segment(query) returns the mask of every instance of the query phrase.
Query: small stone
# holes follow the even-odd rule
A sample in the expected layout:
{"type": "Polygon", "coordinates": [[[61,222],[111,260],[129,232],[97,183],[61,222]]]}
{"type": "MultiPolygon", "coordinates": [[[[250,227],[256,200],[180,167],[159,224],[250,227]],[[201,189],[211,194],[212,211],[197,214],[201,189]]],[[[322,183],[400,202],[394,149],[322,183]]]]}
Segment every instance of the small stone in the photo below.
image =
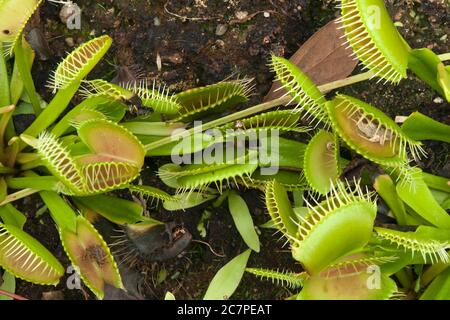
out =
{"type": "Polygon", "coordinates": [[[225,34],[227,32],[228,28],[228,26],[223,24],[218,24],[220,25],[217,25],[215,33],[217,36],[221,36],[225,34]]]}
{"type": "Polygon", "coordinates": [[[162,59],[164,62],[168,62],[172,64],[179,64],[183,63],[183,58],[180,53],[175,53],[170,55],[162,57],[162,59]]]}
{"type": "Polygon", "coordinates": [[[439,97],[436,97],[433,101],[434,103],[439,104],[443,103],[444,102],[443,98],[439,97]]]}
{"type": "Polygon", "coordinates": [[[216,48],[221,49],[225,47],[225,42],[222,40],[219,39],[215,41],[216,48]]]}
{"type": "Polygon", "coordinates": [[[75,46],[75,42],[73,38],[71,37],[69,37],[65,39],[66,44],[70,47],[74,47],[75,46]]]}
{"type": "Polygon", "coordinates": [[[62,22],[66,24],[70,18],[71,18],[80,11],[80,9],[77,4],[71,3],[73,2],[69,2],[65,4],[64,5],[60,11],[59,15],[62,22]]]}
{"type": "Polygon", "coordinates": [[[246,11],[237,11],[235,14],[236,18],[239,20],[243,20],[247,18],[248,16],[248,12],[246,11]]]}
{"type": "Polygon", "coordinates": [[[270,13],[268,12],[264,12],[263,14],[265,18],[269,18],[270,17],[270,13]]]}
{"type": "Polygon", "coordinates": [[[160,26],[161,24],[161,19],[160,21],[159,17],[155,17],[154,20],[154,26],[160,26]]]}

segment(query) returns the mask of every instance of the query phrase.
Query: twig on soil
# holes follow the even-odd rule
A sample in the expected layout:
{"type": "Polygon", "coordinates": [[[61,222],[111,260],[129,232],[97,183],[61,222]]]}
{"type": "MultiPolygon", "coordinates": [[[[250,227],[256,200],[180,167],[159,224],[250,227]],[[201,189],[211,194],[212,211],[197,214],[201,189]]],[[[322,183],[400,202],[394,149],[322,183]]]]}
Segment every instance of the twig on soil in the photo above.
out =
{"type": "Polygon", "coordinates": [[[203,21],[220,19],[222,18],[218,16],[214,17],[189,17],[180,15],[173,12],[169,11],[169,9],[167,8],[170,2],[171,1],[167,1],[164,5],[164,8],[165,12],[184,21],[188,20],[193,21],[203,21]]]}
{"type": "Polygon", "coordinates": [[[2,296],[2,295],[13,299],[16,300],[30,300],[22,296],[12,293],[5,291],[0,289],[0,296],[2,296]]]}
{"type": "Polygon", "coordinates": [[[192,242],[195,242],[200,243],[206,245],[215,256],[220,257],[222,258],[226,256],[227,255],[221,254],[220,254],[214,251],[212,247],[209,243],[199,240],[194,240],[196,239],[192,240],[192,242]]]}

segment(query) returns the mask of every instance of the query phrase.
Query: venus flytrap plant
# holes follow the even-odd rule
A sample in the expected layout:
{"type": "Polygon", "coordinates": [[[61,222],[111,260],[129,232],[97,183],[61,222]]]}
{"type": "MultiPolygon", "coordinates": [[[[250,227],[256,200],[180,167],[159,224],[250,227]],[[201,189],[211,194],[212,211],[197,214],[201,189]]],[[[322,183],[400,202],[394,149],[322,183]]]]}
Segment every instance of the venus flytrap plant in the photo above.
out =
{"type": "Polygon", "coordinates": [[[324,109],[324,105],[326,101],[322,94],[311,79],[298,68],[286,59],[280,57],[272,56],[271,61],[271,66],[276,75],[276,79],[282,84],[280,88],[284,88],[287,91],[286,96],[290,96],[292,101],[287,104],[296,103],[295,111],[301,113],[303,118],[314,123],[327,122],[327,117],[324,109]]]}
{"type": "MultiPolygon", "coordinates": [[[[398,248],[398,250],[403,250],[411,254],[412,258],[416,255],[420,255],[423,259],[424,263],[432,263],[442,262],[447,263],[449,260],[449,255],[446,250],[450,249],[450,244],[447,242],[442,242],[427,235],[425,236],[416,232],[404,232],[377,227],[375,228],[376,236],[378,237],[384,242],[394,246],[398,248]]],[[[383,246],[383,242],[379,245],[383,246]]]]}
{"type": "Polygon", "coordinates": [[[314,200],[313,203],[305,199],[307,206],[307,215],[296,215],[293,209],[286,192],[275,182],[267,184],[266,195],[266,204],[270,215],[276,227],[290,241],[293,257],[302,264],[306,272],[298,273],[251,268],[247,271],[262,278],[266,278],[290,288],[302,288],[296,299],[389,299],[396,296],[398,292],[395,282],[385,274],[381,273],[379,280],[375,283],[373,288],[369,286],[372,274],[367,272],[368,268],[376,267],[396,259],[394,254],[379,256],[366,252],[372,238],[372,233],[376,211],[376,206],[370,194],[364,194],[357,183],[353,189],[340,182],[333,184],[330,194],[326,196],[324,201],[314,200]],[[352,229],[346,232],[346,228],[352,229]]]}
{"type": "Polygon", "coordinates": [[[401,181],[397,184],[396,189],[399,198],[410,207],[422,218],[432,225],[445,229],[450,229],[450,217],[446,211],[441,207],[439,205],[433,196],[430,190],[424,181],[421,170],[417,168],[413,168],[414,174],[410,175],[414,180],[413,182],[414,188],[410,188],[410,184],[408,182],[404,183],[401,181]]]}
{"type": "Polygon", "coordinates": [[[145,153],[141,144],[131,133],[116,123],[101,119],[83,121],[78,127],[78,135],[82,142],[88,149],[86,153],[75,157],[71,156],[69,149],[61,144],[52,134],[43,134],[36,140],[25,135],[21,138],[37,149],[37,150],[50,172],[58,178],[62,183],[59,187],[59,191],[67,194],[78,195],[91,195],[125,187],[137,177],[144,162],[145,153]]]}
{"type": "Polygon", "coordinates": [[[169,89],[164,86],[158,85],[154,81],[151,85],[146,80],[137,82],[124,84],[124,87],[128,90],[134,93],[141,101],[143,106],[150,108],[152,108],[155,112],[168,115],[174,115],[179,113],[182,107],[178,101],[177,97],[169,92],[169,89]]]}
{"type": "Polygon", "coordinates": [[[319,275],[309,277],[304,283],[303,288],[298,295],[296,299],[303,300],[334,300],[338,299],[343,300],[385,300],[395,298],[398,294],[398,289],[394,280],[381,273],[377,281],[371,282],[372,273],[367,272],[369,266],[376,266],[381,263],[375,259],[370,258],[366,259],[350,259],[339,263],[339,265],[330,266],[319,275]]]}
{"type": "Polygon", "coordinates": [[[216,113],[221,112],[238,104],[247,102],[250,95],[253,89],[252,83],[253,79],[247,79],[234,80],[225,80],[216,84],[198,88],[191,89],[180,93],[175,96],[176,100],[181,106],[177,116],[173,121],[181,121],[188,122],[194,119],[205,115],[212,112],[216,113]]]}
{"type": "Polygon", "coordinates": [[[342,25],[348,43],[352,48],[354,53],[361,61],[365,68],[370,70],[374,73],[373,77],[379,77],[387,82],[398,83],[402,79],[406,78],[406,74],[408,63],[408,53],[409,47],[403,39],[392,22],[383,0],[339,0],[338,8],[340,8],[342,17],[336,21],[342,25]]]}
{"type": "Polygon", "coordinates": [[[327,131],[321,130],[311,139],[305,152],[304,163],[304,170],[305,176],[311,188],[319,193],[324,195],[328,193],[340,174],[340,165],[339,160],[340,156],[339,151],[339,143],[335,135],[327,131]]]}
{"type": "Polygon", "coordinates": [[[58,66],[50,81],[49,85],[56,94],[54,98],[45,109],[25,131],[23,134],[35,137],[48,128],[64,111],[81,84],[82,81],[89,73],[106,53],[112,43],[112,39],[108,36],[102,36],[93,39],[83,44],[67,56],[58,66]]]}
{"type": "MultiPolygon", "coordinates": [[[[394,25],[384,4],[384,0],[338,0],[342,17],[336,21],[342,24],[347,41],[353,50],[353,54],[357,56],[367,70],[373,73],[373,77],[379,77],[381,81],[396,83],[407,77],[407,69],[411,70],[421,79],[437,91],[449,101],[450,84],[449,79],[450,71],[441,61],[440,57],[429,49],[412,49],[402,37],[394,25]]],[[[446,54],[442,57],[447,58],[446,54]]]]}
{"type": "Polygon", "coordinates": [[[56,193],[49,191],[43,191],[39,193],[50,211],[51,215],[57,226],[64,249],[69,258],[86,285],[99,299],[103,299],[104,294],[105,284],[108,284],[117,288],[124,288],[117,265],[108,247],[99,233],[84,217],[77,215],[69,205],[60,197],[56,193]]]}
{"type": "Polygon", "coordinates": [[[419,112],[415,112],[408,116],[406,120],[402,123],[401,128],[403,132],[413,139],[418,140],[430,140],[441,141],[445,142],[450,143],[450,126],[446,125],[424,115],[419,112]]]}
{"type": "Polygon", "coordinates": [[[219,162],[215,161],[206,165],[202,164],[190,164],[183,166],[169,165],[161,167],[158,174],[164,182],[169,180],[168,185],[176,186],[177,192],[181,194],[195,190],[202,192],[214,185],[221,193],[232,181],[237,187],[238,183],[237,179],[245,177],[250,177],[253,172],[257,169],[258,165],[255,159],[256,152],[250,149],[247,154],[237,155],[233,159],[228,159],[225,153],[220,157],[219,162]]]}
{"type": "Polygon", "coordinates": [[[54,256],[41,244],[35,239],[26,233],[19,227],[13,224],[4,223],[0,223],[0,266],[15,276],[24,280],[38,284],[52,285],[56,285],[64,274],[64,270],[62,266],[54,256]]]}
{"type": "Polygon", "coordinates": [[[17,3],[17,1],[9,0],[3,0],[0,4],[0,42],[6,43],[5,54],[12,55],[16,45],[21,40],[23,31],[28,21],[41,3],[43,0],[27,0],[17,3]]]}
{"type": "Polygon", "coordinates": [[[339,135],[351,148],[365,157],[379,164],[394,167],[404,164],[408,158],[408,154],[411,154],[414,159],[419,159],[426,154],[422,147],[420,142],[415,141],[402,132],[401,128],[391,119],[379,110],[372,106],[352,97],[342,95],[338,95],[334,100],[327,103],[326,108],[332,124],[333,128],[339,135]]]}
{"type": "MultiPolygon", "coordinates": [[[[343,30],[355,54],[370,72],[317,87],[308,76],[287,60],[272,56],[271,66],[286,93],[284,97],[213,120],[202,127],[184,130],[192,121],[215,115],[247,102],[252,88],[250,80],[225,80],[219,83],[172,94],[166,88],[147,81],[116,85],[103,80],[84,80],[110,47],[112,41],[107,35],[93,39],[74,50],[58,67],[49,85],[58,94],[39,116],[40,108],[29,71],[27,48],[22,42],[22,29],[29,17],[22,15],[15,40],[17,70],[28,73],[21,78],[38,117],[20,138],[38,151],[37,155],[28,152],[11,130],[10,117],[18,93],[9,93],[8,77],[0,76],[0,111],[5,110],[0,122],[0,133],[8,131],[9,143],[4,161],[7,175],[20,170],[23,176],[9,176],[0,181],[0,198],[4,204],[39,191],[58,226],[63,244],[72,262],[79,268],[84,281],[98,297],[102,297],[105,283],[121,288],[120,276],[107,246],[90,222],[101,216],[121,226],[125,239],[134,246],[125,248],[125,260],[133,264],[139,255],[146,261],[179,252],[171,247],[163,254],[152,246],[146,247],[144,242],[153,242],[158,233],[186,244],[189,237],[155,220],[143,218],[141,206],[103,194],[118,189],[127,189],[132,193],[158,201],[168,211],[183,210],[197,206],[220,196],[222,202],[226,197],[235,223],[245,242],[256,252],[260,247],[249,210],[239,211],[246,203],[231,188],[256,188],[264,191],[267,208],[273,224],[291,245],[292,255],[306,270],[302,273],[277,272],[250,268],[251,273],[303,289],[297,298],[304,299],[352,298],[385,299],[395,296],[398,288],[389,276],[412,264],[424,264],[447,260],[448,243],[439,232],[448,228],[448,216],[427,186],[432,185],[443,192],[448,192],[441,180],[431,177],[418,177],[409,166],[409,157],[418,159],[425,154],[420,142],[424,135],[410,133],[433,125],[438,130],[427,136],[445,141],[445,128],[420,117],[408,132],[408,123],[401,128],[379,110],[353,97],[338,95],[328,102],[322,94],[331,90],[376,76],[394,84],[405,78],[408,66],[445,96],[449,70],[440,62],[449,56],[425,58],[410,48],[395,29],[381,0],[341,0],[343,30]],[[352,150],[391,171],[389,181],[377,180],[376,189],[396,213],[399,224],[433,224],[441,231],[407,233],[373,226],[377,210],[372,193],[363,192],[358,183],[352,188],[339,181],[342,167],[348,162],[339,155],[339,137],[352,150]],[[228,162],[221,156],[218,161],[179,165],[167,164],[157,170],[162,181],[178,191],[174,195],[151,186],[132,184],[143,166],[145,157],[174,155],[195,157],[195,152],[217,150],[241,137],[253,134],[304,133],[311,129],[298,125],[302,121],[326,127],[317,132],[308,144],[281,138],[278,151],[269,138],[246,138],[242,143],[245,152],[228,162]],[[244,144],[256,139],[264,151],[278,152],[279,171],[274,176],[264,176],[261,171],[275,163],[252,159],[258,153],[244,144]],[[370,278],[366,271],[371,264],[393,271],[381,273],[381,287],[374,291],[364,286],[370,278]],[[127,105],[154,110],[154,114],[121,124],[127,105]],[[81,85],[85,100],[57,121],[81,85]],[[297,200],[304,190],[311,191],[305,199],[306,207],[292,208],[288,192],[295,191],[297,200]],[[54,191],[69,195],[85,217],[79,216],[54,191]],[[46,168],[51,176],[36,177],[31,170],[46,168]],[[293,104],[294,108],[261,113],[277,106],[293,104]],[[205,130],[216,129],[223,134],[219,139],[205,130]],[[23,189],[6,197],[6,188],[23,189]],[[386,196],[385,188],[396,191],[397,195],[386,196]],[[137,245],[147,249],[134,256],[137,245]],[[387,261],[388,254],[399,261],[387,261]]],[[[222,269],[214,279],[205,298],[230,296],[237,286],[249,255],[248,250],[222,269]]],[[[28,246],[35,255],[42,254],[43,248],[33,251],[32,242],[13,229],[4,227],[0,233],[25,252],[28,246]]],[[[8,254],[0,251],[0,265],[10,263],[8,254]]],[[[49,256],[41,260],[57,269],[49,256]]],[[[54,281],[47,273],[44,281],[54,281]]],[[[0,61],[0,71],[7,69],[0,61]]]]}
{"type": "Polygon", "coordinates": [[[308,215],[299,222],[297,235],[291,239],[294,243],[292,248],[293,256],[296,260],[300,261],[307,271],[312,275],[317,274],[328,266],[344,256],[362,249],[370,240],[376,213],[376,206],[369,194],[364,194],[357,184],[354,190],[348,190],[342,183],[338,183],[331,188],[330,196],[322,203],[315,201],[314,204],[307,202],[309,210],[308,215]],[[343,234],[350,235],[352,236],[343,236],[343,234]]]}

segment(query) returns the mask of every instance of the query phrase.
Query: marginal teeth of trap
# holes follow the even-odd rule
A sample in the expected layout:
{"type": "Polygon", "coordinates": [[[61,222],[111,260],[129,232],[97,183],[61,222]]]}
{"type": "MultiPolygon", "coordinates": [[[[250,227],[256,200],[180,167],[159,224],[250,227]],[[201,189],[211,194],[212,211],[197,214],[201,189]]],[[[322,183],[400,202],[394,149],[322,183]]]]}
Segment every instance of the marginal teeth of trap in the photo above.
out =
{"type": "Polygon", "coordinates": [[[374,73],[373,77],[380,77],[379,83],[384,80],[384,83],[390,82],[394,83],[398,83],[403,77],[397,69],[390,63],[371,36],[368,31],[360,13],[359,8],[355,0],[345,1],[340,0],[338,7],[342,12],[346,12],[336,21],[343,26],[339,28],[344,29],[344,37],[346,37],[349,45],[353,50],[353,55],[358,56],[354,59],[359,59],[364,67],[373,71],[374,73]]]}

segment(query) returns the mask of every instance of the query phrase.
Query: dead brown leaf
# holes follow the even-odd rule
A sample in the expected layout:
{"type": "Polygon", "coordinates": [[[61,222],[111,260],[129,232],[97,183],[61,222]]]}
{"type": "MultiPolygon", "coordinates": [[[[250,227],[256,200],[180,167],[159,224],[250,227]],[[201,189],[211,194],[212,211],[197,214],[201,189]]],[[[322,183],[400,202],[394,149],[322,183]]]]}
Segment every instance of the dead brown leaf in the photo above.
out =
{"type": "MultiPolygon", "coordinates": [[[[289,60],[296,65],[314,81],[317,86],[330,82],[343,79],[350,75],[356,66],[358,61],[349,56],[353,52],[350,48],[346,49],[347,45],[344,44],[346,40],[342,30],[338,29],[340,25],[333,20],[319,30],[302,45],[289,60]]],[[[264,99],[265,102],[281,97],[285,92],[284,90],[274,91],[281,86],[277,80],[273,85],[264,99]]]]}

